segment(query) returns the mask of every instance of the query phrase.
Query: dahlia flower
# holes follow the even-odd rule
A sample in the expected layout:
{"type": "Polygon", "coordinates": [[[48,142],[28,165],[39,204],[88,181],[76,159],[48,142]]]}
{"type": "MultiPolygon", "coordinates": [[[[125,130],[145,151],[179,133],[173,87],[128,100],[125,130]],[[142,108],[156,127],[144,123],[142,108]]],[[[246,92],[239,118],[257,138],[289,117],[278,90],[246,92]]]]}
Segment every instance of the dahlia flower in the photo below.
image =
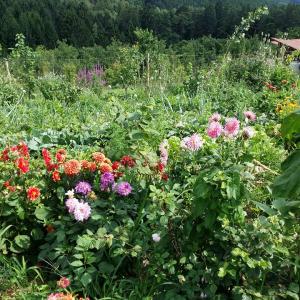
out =
{"type": "Polygon", "coordinates": [[[82,169],[87,170],[89,169],[89,162],[86,160],[82,160],[80,161],[82,169]]]}
{"type": "Polygon", "coordinates": [[[224,130],[225,136],[232,137],[236,136],[238,134],[239,130],[240,123],[239,122],[236,118],[229,118],[226,123],[225,126],[224,130]]]}
{"type": "Polygon", "coordinates": [[[114,176],[113,174],[109,172],[104,172],[106,173],[102,174],[101,179],[100,189],[103,191],[107,190],[114,182],[114,176]]]}
{"type": "Polygon", "coordinates": [[[73,189],[71,190],[70,190],[66,193],[64,194],[68,196],[68,198],[74,198],[74,189],[73,189]]]}
{"type": "Polygon", "coordinates": [[[76,205],[73,213],[74,217],[77,221],[81,221],[81,222],[88,219],[89,218],[91,213],[91,209],[88,203],[84,202],[78,202],[78,204],[76,205]]]}
{"type": "Polygon", "coordinates": [[[70,281],[69,279],[65,277],[61,277],[59,281],[57,281],[57,283],[58,287],[66,289],[64,288],[66,288],[70,285],[70,281]]]}
{"type": "Polygon", "coordinates": [[[254,112],[250,111],[245,111],[244,114],[245,118],[250,121],[254,121],[256,120],[256,116],[254,112]]]}
{"type": "Polygon", "coordinates": [[[116,192],[118,194],[122,196],[128,196],[132,191],[132,189],[131,185],[127,182],[121,182],[117,184],[114,188],[114,189],[116,192]]]}
{"type": "Polygon", "coordinates": [[[75,192],[79,194],[81,194],[85,196],[92,191],[92,187],[91,186],[88,182],[84,181],[80,181],[80,183],[79,181],[75,187],[75,192]]]}
{"type": "Polygon", "coordinates": [[[74,159],[73,159],[64,163],[64,171],[66,175],[71,176],[77,175],[80,171],[81,169],[81,165],[79,161],[74,159]]]}
{"type": "Polygon", "coordinates": [[[76,299],[71,295],[73,294],[68,293],[66,294],[61,292],[59,293],[53,293],[48,296],[47,300],[72,300],[76,299]]]}
{"type": "Polygon", "coordinates": [[[17,159],[16,162],[17,166],[24,175],[26,173],[29,172],[29,161],[25,159],[22,157],[21,157],[17,159]]]}
{"type": "Polygon", "coordinates": [[[209,123],[214,122],[219,122],[221,119],[221,115],[218,113],[214,113],[209,119],[209,123]]]}
{"type": "Polygon", "coordinates": [[[39,199],[40,193],[40,192],[39,188],[35,187],[29,187],[27,191],[27,198],[32,201],[35,201],[38,197],[39,199]]]}
{"type": "Polygon", "coordinates": [[[60,175],[60,174],[56,169],[54,172],[53,170],[52,176],[52,180],[55,182],[57,182],[61,180],[60,175]]]}
{"type": "Polygon", "coordinates": [[[94,160],[95,161],[99,163],[103,162],[105,159],[105,155],[103,153],[99,152],[96,152],[92,154],[92,156],[94,160]]]}
{"type": "Polygon", "coordinates": [[[222,134],[223,128],[221,124],[218,122],[214,121],[210,123],[208,128],[207,131],[208,136],[212,138],[212,139],[216,139],[217,138],[222,134]]]}
{"type": "Polygon", "coordinates": [[[108,164],[103,162],[103,164],[102,162],[99,168],[101,173],[111,172],[110,173],[113,171],[112,167],[108,164]]]}
{"type": "Polygon", "coordinates": [[[97,170],[97,166],[95,162],[89,162],[88,168],[90,172],[95,172],[97,170]]]}
{"type": "Polygon", "coordinates": [[[134,167],[136,163],[135,162],[135,161],[131,156],[127,155],[125,156],[123,156],[120,161],[123,166],[131,168],[134,167]]]}
{"type": "Polygon", "coordinates": [[[113,161],[112,168],[114,171],[119,169],[120,163],[119,161],[115,161],[114,163],[113,161]]]}
{"type": "Polygon", "coordinates": [[[252,138],[255,134],[255,130],[251,127],[245,127],[244,129],[243,127],[242,136],[246,139],[252,138]]]}
{"type": "Polygon", "coordinates": [[[181,142],[182,149],[183,148],[192,151],[197,151],[202,147],[204,142],[203,141],[201,137],[197,134],[193,134],[192,136],[185,137],[181,142]]]}
{"type": "Polygon", "coordinates": [[[79,202],[78,199],[74,198],[68,198],[65,203],[65,204],[67,208],[69,213],[73,213],[75,209],[79,202]]]}

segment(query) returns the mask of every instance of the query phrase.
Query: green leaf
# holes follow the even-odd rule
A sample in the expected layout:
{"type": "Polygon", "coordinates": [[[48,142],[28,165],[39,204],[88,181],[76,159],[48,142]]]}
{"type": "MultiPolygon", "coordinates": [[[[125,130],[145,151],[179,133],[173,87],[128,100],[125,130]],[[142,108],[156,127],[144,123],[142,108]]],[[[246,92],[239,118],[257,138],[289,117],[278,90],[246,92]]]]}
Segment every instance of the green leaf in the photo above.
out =
{"type": "Polygon", "coordinates": [[[83,262],[79,260],[76,260],[74,261],[69,265],[76,267],[79,267],[83,265],[83,262]]]}
{"type": "Polygon", "coordinates": [[[299,182],[300,174],[300,150],[296,150],[286,159],[282,165],[283,172],[282,175],[276,178],[272,187],[273,193],[276,198],[296,198],[300,193],[300,186],[299,182]]]}
{"type": "Polygon", "coordinates": [[[84,273],[80,279],[80,280],[85,287],[89,285],[92,281],[92,276],[88,273],[84,273]]]}
{"type": "Polygon", "coordinates": [[[272,209],[272,208],[267,205],[266,204],[255,201],[252,202],[259,208],[266,213],[271,216],[276,214],[276,211],[272,209]]]}
{"type": "Polygon", "coordinates": [[[232,175],[231,180],[227,183],[226,190],[227,195],[228,199],[233,199],[237,200],[240,195],[241,187],[240,177],[239,173],[235,172],[232,175]]]}
{"type": "Polygon", "coordinates": [[[17,246],[24,250],[28,249],[30,245],[30,237],[26,235],[19,235],[17,236],[16,236],[14,240],[17,246]]]}
{"type": "Polygon", "coordinates": [[[300,110],[297,110],[289,115],[285,118],[282,125],[281,130],[283,136],[288,138],[292,138],[295,133],[299,134],[300,132],[300,110]]]}
{"type": "Polygon", "coordinates": [[[108,274],[112,273],[114,270],[114,266],[112,264],[105,262],[101,262],[99,265],[99,269],[101,273],[108,274]]]}
{"type": "Polygon", "coordinates": [[[193,192],[195,200],[194,201],[194,214],[196,217],[201,215],[207,207],[209,203],[211,194],[213,190],[212,189],[212,185],[205,181],[205,177],[208,171],[206,171],[199,175],[195,183],[193,192]]]}
{"type": "Polygon", "coordinates": [[[299,284],[295,283],[292,283],[290,284],[288,289],[293,292],[295,293],[299,293],[299,284]]]}
{"type": "Polygon", "coordinates": [[[48,217],[50,213],[50,211],[47,207],[43,206],[36,208],[34,213],[37,219],[45,221],[48,217]]]}

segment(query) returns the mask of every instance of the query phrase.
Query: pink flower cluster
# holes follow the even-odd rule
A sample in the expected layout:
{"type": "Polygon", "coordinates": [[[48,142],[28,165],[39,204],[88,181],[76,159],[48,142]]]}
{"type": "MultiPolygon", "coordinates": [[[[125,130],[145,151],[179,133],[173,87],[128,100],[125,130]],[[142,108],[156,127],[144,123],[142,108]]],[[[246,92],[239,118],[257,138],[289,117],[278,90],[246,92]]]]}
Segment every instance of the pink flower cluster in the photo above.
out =
{"type": "Polygon", "coordinates": [[[197,151],[202,147],[204,142],[200,136],[196,133],[191,136],[188,136],[182,139],[181,143],[181,147],[185,149],[193,152],[197,151]]]}
{"type": "Polygon", "coordinates": [[[65,204],[67,208],[69,213],[73,215],[76,220],[82,222],[88,219],[90,219],[89,218],[91,214],[91,209],[90,205],[86,202],[80,201],[70,195],[68,199],[66,200],[65,204]]]}
{"type": "MultiPolygon", "coordinates": [[[[216,113],[214,113],[209,119],[209,124],[207,129],[207,133],[210,138],[215,139],[222,135],[227,136],[225,137],[233,138],[237,136],[239,132],[240,128],[240,123],[238,119],[234,117],[226,119],[226,124],[225,122],[224,128],[220,122],[222,118],[220,114],[216,113]]],[[[245,138],[250,138],[254,136],[255,132],[251,127],[246,127],[243,129],[242,136],[245,138]]],[[[250,121],[254,121],[256,120],[256,116],[253,112],[249,111],[244,111],[244,115],[246,118],[246,122],[250,121]]]]}

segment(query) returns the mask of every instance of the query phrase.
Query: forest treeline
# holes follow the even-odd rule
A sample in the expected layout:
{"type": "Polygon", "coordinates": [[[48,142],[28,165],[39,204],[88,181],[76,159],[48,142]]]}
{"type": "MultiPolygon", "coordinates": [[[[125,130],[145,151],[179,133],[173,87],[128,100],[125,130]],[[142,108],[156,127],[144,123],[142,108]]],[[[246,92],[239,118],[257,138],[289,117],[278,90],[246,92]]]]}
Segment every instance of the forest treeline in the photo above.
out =
{"type": "Polygon", "coordinates": [[[256,0],[250,1],[244,0],[142,0],[20,0],[0,0],[0,43],[3,49],[7,49],[15,45],[15,37],[17,33],[23,33],[26,37],[28,44],[32,46],[43,45],[48,48],[55,48],[58,40],[65,40],[68,44],[78,47],[98,45],[107,46],[114,40],[133,44],[135,40],[134,32],[137,27],[151,30],[160,38],[170,44],[185,40],[195,39],[205,36],[211,36],[215,38],[227,38],[233,31],[235,26],[240,23],[242,17],[255,7],[264,4],[268,4],[271,12],[256,23],[250,33],[251,35],[262,32],[274,35],[279,31],[284,32],[288,30],[300,32],[300,5],[296,4],[298,0],[289,1],[285,0],[256,0]]]}

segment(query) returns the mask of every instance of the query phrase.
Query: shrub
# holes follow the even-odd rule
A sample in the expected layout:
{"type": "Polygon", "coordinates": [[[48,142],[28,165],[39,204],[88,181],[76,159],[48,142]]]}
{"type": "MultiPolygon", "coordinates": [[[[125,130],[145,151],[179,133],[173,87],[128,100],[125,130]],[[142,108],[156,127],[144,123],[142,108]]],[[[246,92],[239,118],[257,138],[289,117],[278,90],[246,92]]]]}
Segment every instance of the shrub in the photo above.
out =
{"type": "Polygon", "coordinates": [[[41,92],[44,98],[51,101],[56,100],[67,102],[67,103],[74,102],[78,101],[80,95],[81,89],[72,83],[68,81],[62,76],[58,76],[53,74],[49,74],[49,75],[39,78],[38,85],[41,92]]]}

